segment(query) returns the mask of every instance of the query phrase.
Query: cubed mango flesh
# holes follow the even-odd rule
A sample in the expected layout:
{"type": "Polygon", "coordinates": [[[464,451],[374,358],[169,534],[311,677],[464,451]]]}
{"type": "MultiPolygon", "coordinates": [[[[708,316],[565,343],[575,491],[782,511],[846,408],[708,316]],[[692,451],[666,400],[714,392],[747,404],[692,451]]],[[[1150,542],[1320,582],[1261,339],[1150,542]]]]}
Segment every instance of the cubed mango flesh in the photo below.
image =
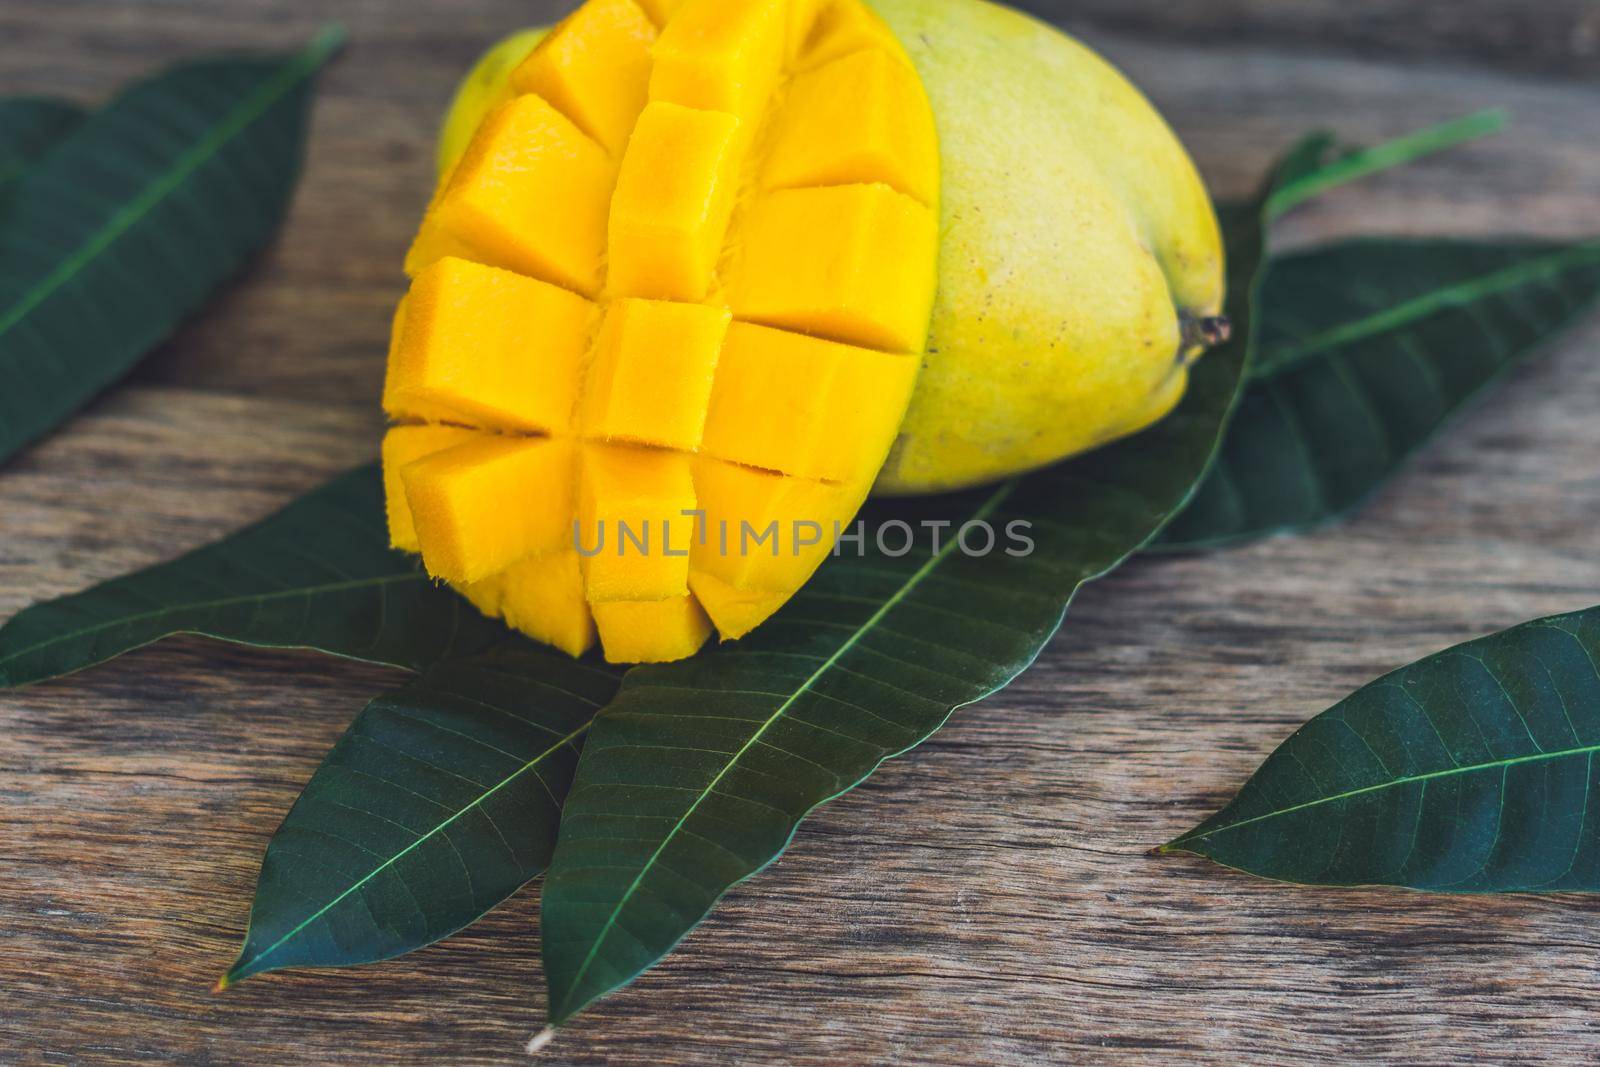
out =
{"type": "Polygon", "coordinates": [[[566,289],[499,269],[449,256],[428,267],[414,281],[406,302],[406,316],[388,367],[384,401],[385,412],[397,418],[453,422],[515,432],[559,433],[571,430],[589,332],[599,312],[592,303],[566,289]]]}
{"type": "Polygon", "coordinates": [[[420,547],[400,472],[406,466],[429,455],[444,451],[474,438],[474,431],[452,425],[400,425],[387,430],[382,445],[382,466],[388,524],[392,548],[417,554],[420,547]]]}
{"type": "Polygon", "coordinates": [[[776,119],[772,142],[765,162],[764,184],[770,188],[882,183],[928,206],[937,201],[938,145],[931,114],[915,106],[922,91],[914,70],[878,49],[853,53],[795,77],[776,119]]]}
{"type": "Polygon", "coordinates": [[[915,356],[881,352],[748,323],[732,324],[721,352],[701,450],[724,460],[813,479],[870,482],[895,437],[903,409],[909,402],[919,364],[915,356]],[[772,397],[784,397],[782,404],[770,403],[772,397]]]}
{"type": "Polygon", "coordinates": [[[755,201],[743,225],[741,260],[731,284],[730,306],[738,319],[829,337],[847,343],[902,353],[920,352],[926,336],[934,292],[933,272],[937,247],[937,217],[928,207],[883,184],[773,190],[755,201]]]}
{"type": "Polygon", "coordinates": [[[627,441],[693,452],[701,445],[718,361],[731,316],[726,309],[704,305],[620,298],[610,303],[594,349],[579,419],[584,436],[604,440],[627,441]]]}
{"type": "Polygon", "coordinates": [[[662,662],[693,655],[714,631],[738,639],[778,611],[829,557],[836,534],[852,525],[897,432],[919,369],[935,287],[939,172],[932,112],[911,64],[886,27],[857,0],[589,0],[524,57],[435,196],[406,263],[414,284],[396,314],[383,403],[398,424],[384,440],[384,477],[392,539],[487,614],[575,656],[599,643],[611,662],[662,662]]]}
{"type": "Polygon", "coordinates": [[[489,114],[432,206],[406,265],[413,277],[443,255],[460,255],[594,296],[601,288],[606,226],[614,166],[605,150],[541,97],[531,94],[517,97],[489,114]]]}
{"type": "Polygon", "coordinates": [[[789,29],[787,0],[684,0],[662,30],[653,52],[654,66],[649,87],[650,99],[698,109],[723,111],[751,124],[758,120],[780,78],[789,29]]]}
{"type": "Polygon", "coordinates": [[[607,661],[619,663],[667,662],[685,658],[697,652],[711,634],[712,625],[706,613],[693,596],[688,594],[668,599],[652,601],[593,603],[591,608],[607,661]]]}
{"type": "Polygon", "coordinates": [[[804,37],[794,64],[794,70],[802,72],[851,54],[863,51],[877,51],[909,65],[909,61],[893,32],[879,16],[857,0],[821,0],[815,18],[804,37]]]}
{"type": "Polygon", "coordinates": [[[645,104],[652,65],[650,51],[656,37],[656,26],[634,0],[588,0],[550,32],[511,75],[511,85],[517,93],[540,95],[613,155],[621,155],[635,121],[645,104]]]}
{"type": "Polygon", "coordinates": [[[617,445],[586,444],[583,448],[575,544],[580,556],[587,597],[591,603],[656,600],[686,595],[690,548],[694,537],[696,496],[690,456],[682,452],[617,445]]]}
{"type": "Polygon", "coordinates": [[[596,629],[584,592],[577,551],[567,547],[517,563],[500,575],[503,585],[500,613],[509,626],[575,656],[581,655],[595,644],[596,629]]]}
{"type": "Polygon", "coordinates": [[[728,114],[657,101],[650,104],[638,120],[620,170],[609,219],[609,290],[612,297],[638,296],[681,301],[703,301],[711,287],[738,190],[739,176],[739,120],[728,114]]]}
{"type": "Polygon", "coordinates": [[[473,439],[402,467],[400,472],[424,561],[431,574],[458,585],[482,580],[527,557],[570,545],[575,473],[574,444],[559,438],[476,435],[473,439]]]}
{"type": "Polygon", "coordinates": [[[710,575],[738,590],[794,594],[829,556],[840,533],[850,533],[849,525],[864,500],[868,487],[861,482],[839,485],[759,470],[701,455],[694,464],[695,491],[702,518],[690,552],[690,573],[710,575]]]}

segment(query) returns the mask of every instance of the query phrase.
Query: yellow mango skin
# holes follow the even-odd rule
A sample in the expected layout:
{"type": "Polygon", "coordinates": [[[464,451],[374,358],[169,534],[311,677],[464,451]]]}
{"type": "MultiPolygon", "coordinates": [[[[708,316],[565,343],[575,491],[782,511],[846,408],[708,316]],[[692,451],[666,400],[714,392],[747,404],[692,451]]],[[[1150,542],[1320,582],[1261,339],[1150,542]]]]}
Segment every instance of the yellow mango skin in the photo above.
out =
{"type": "MultiPolygon", "coordinates": [[[[879,475],[874,491],[887,496],[937,492],[981,484],[1052,463],[1146,428],[1172,410],[1187,388],[1187,366],[1202,353],[1183,342],[1183,322],[1220,314],[1225,292],[1221,234],[1206,190],[1185,150],[1145,97],[1101,57],[1061,32],[1020,12],[979,0],[869,0],[882,21],[856,6],[824,8],[808,39],[808,69],[848,55],[891,31],[917,70],[937,123],[940,161],[939,281],[922,369],[894,448],[879,475]]],[[[453,164],[451,146],[440,143],[441,170],[453,164]]],[[[451,122],[464,124],[482,116],[464,111],[451,122]]]]}
{"type": "Polygon", "coordinates": [[[1195,349],[1184,350],[1181,319],[1219,315],[1225,293],[1221,236],[1208,194],[1184,149],[1146,99],[1109,64],[1059,31],[1014,10],[975,0],[871,0],[896,33],[920,74],[939,126],[942,194],[939,284],[924,366],[894,449],[879,476],[877,491],[902,495],[976,485],[1057,461],[1142,429],[1167,414],[1182,396],[1195,349]]]}

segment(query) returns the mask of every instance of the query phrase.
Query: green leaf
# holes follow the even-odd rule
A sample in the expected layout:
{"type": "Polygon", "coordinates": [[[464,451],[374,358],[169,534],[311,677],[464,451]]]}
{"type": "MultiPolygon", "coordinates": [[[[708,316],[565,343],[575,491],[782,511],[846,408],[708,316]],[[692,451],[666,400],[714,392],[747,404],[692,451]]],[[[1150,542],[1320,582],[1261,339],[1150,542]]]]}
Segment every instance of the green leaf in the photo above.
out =
{"type": "Polygon", "coordinates": [[[1216,466],[1194,501],[1167,532],[1162,547],[1194,548],[1309,527],[1338,517],[1364,502],[1434,434],[1518,363],[1540,350],[1600,301],[1600,241],[1576,244],[1370,239],[1344,243],[1276,260],[1268,270],[1261,301],[1261,349],[1254,371],[1263,377],[1248,388],[1216,466]]]}
{"type": "MultiPolygon", "coordinates": [[[[915,551],[896,556],[902,535],[891,534],[886,552],[869,535],[864,554],[832,559],[786,608],[746,639],[679,663],[632,669],[617,699],[597,718],[579,765],[543,896],[543,942],[552,1026],[629,981],[672,949],[729,888],[776,859],[809,811],[856,786],[884,760],[924,741],[958,708],[1000,689],[1025,669],[1055,632],[1076,589],[1134,554],[1186,500],[1216,446],[1237,392],[1248,353],[1254,279],[1263,241],[1262,205],[1229,213],[1233,341],[1198,363],[1186,401],[1175,414],[1144,435],[1064,465],[988,489],[930,501],[876,505],[866,515],[868,531],[896,518],[921,530],[915,551]],[[953,533],[978,520],[990,523],[1003,550],[1010,523],[1027,522],[1032,554],[968,556],[953,533]],[[951,521],[937,550],[923,520],[951,521]]],[[[1315,164],[1319,146],[1307,144],[1279,173],[1288,178],[1315,164]]]]}
{"type": "Polygon", "coordinates": [[[342,32],[327,31],[304,51],[287,57],[210,59],[178,67],[131,88],[79,125],[16,183],[0,240],[0,426],[0,462],[40,436],[120,377],[191,314],[270,240],[283,216],[298,175],[313,78],[342,41],[342,32]]]}
{"type": "Polygon", "coordinates": [[[1313,719],[1280,746],[1225,808],[1160,850],[1196,853],[1242,871],[1290,882],[1331,885],[1377,884],[1458,893],[1600,891],[1600,819],[1590,813],[1600,749],[1600,607],[1531,622],[1448,650],[1378,679],[1313,719]]]}
{"type": "Polygon", "coordinates": [[[111,581],[81,593],[27,608],[0,628],[0,686],[14,686],[66,674],[178,633],[197,634],[247,645],[314,649],[355,659],[417,669],[446,657],[479,651],[507,635],[503,626],[487,620],[451,590],[436,586],[413,558],[389,549],[381,478],[371,465],[351,473],[302,498],[279,513],[220,542],[168,563],[111,581]]]}
{"type": "Polygon", "coordinates": [[[84,119],[84,111],[69,101],[38,97],[12,97],[0,99],[0,210],[4,207],[15,185],[25,171],[41,155],[56,144],[84,119]]]}
{"type": "MultiPolygon", "coordinates": [[[[1509,123],[1509,113],[1502,109],[1490,109],[1456,119],[1368,148],[1355,149],[1305,172],[1282,184],[1267,203],[1268,218],[1275,218],[1304,203],[1338,187],[1381,172],[1409,164],[1428,155],[1436,154],[1469,141],[1502,131],[1509,123]]],[[[1331,138],[1324,138],[1325,147],[1331,147],[1331,138]]]]}
{"type": "Polygon", "coordinates": [[[218,988],[267,971],[299,966],[345,966],[390,958],[446,937],[474,921],[543,870],[554,846],[561,802],[570,783],[581,739],[596,712],[617,690],[618,672],[517,640],[480,654],[439,665],[408,686],[370,702],[319,768],[267,847],[244,947],[218,988]]]}

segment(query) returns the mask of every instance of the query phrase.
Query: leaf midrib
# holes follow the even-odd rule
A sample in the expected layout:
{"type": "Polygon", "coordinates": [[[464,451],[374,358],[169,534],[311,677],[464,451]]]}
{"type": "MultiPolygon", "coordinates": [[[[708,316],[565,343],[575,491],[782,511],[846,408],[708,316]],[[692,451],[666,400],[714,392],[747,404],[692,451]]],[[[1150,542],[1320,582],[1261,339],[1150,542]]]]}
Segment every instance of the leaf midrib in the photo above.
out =
{"type": "Polygon", "coordinates": [[[1429,292],[1383,311],[1329,330],[1298,343],[1284,346],[1262,369],[1267,376],[1280,372],[1309,357],[1396,330],[1448,308],[1470,305],[1477,301],[1563,272],[1568,267],[1600,262],[1600,242],[1589,242],[1429,292]]]}
{"type": "Polygon", "coordinates": [[[372,587],[377,587],[409,581],[432,581],[419,570],[403,574],[295,587],[263,593],[246,594],[205,601],[186,602],[165,606],[135,615],[124,616],[55,635],[43,641],[23,647],[8,656],[0,657],[0,680],[5,667],[21,659],[57,645],[97,634],[111,628],[144,622],[177,612],[203,610],[372,587]]]}
{"type": "Polygon", "coordinates": [[[266,948],[250,958],[236,963],[218,984],[219,990],[228,988],[232,977],[250,969],[276,952],[305,929],[362,887],[426,842],[444,831],[469,812],[479,807],[504,788],[583,735],[592,725],[593,719],[555,741],[546,749],[478,796],[356,881],[266,948]]]}
{"type": "Polygon", "coordinates": [[[263,86],[230,111],[205,139],[180,156],[172,169],[158,176],[61,264],[25,294],[0,319],[0,339],[11,332],[46,299],[82,272],[91,262],[140,221],[228,143],[283,98],[326,60],[338,46],[343,34],[336,31],[325,31],[263,86]]]}
{"type": "Polygon", "coordinates": [[[1161,851],[1176,850],[1188,843],[1271,819],[1283,817],[1304,810],[1384,790],[1437,779],[1530,763],[1582,755],[1593,755],[1600,751],[1600,743],[1578,747],[1453,767],[1416,775],[1407,776],[1315,799],[1209,829],[1197,829],[1162,846],[1161,851]]]}
{"type": "MultiPolygon", "coordinates": [[[[780,703],[774,711],[729,758],[713,778],[698,794],[643,865],[608,916],[576,972],[560,1005],[563,1015],[578,991],[584,978],[616,924],[624,907],[629,903],[668,846],[683,829],[700,805],[743,757],[784,714],[852,649],[868,633],[950,555],[957,542],[952,539],[903,582],[901,586],[867,619],[850,633],[835,651],[780,703]]],[[[981,521],[993,513],[1016,488],[1020,481],[1014,479],[1001,485],[967,521],[981,521]]]]}

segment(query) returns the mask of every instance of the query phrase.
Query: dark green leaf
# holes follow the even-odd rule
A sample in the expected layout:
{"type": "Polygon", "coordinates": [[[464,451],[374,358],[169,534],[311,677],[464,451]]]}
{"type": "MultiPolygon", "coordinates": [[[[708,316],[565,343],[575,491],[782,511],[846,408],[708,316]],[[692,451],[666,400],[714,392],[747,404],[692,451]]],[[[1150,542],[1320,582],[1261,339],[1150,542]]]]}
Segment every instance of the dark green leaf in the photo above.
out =
{"type": "Polygon", "coordinates": [[[453,592],[435,585],[413,558],[389,549],[381,481],[374,466],[342,477],[253,527],[174,561],[108,582],[87,591],[26,609],[0,628],[0,686],[15,686],[76,671],[174,634],[193,633],[248,645],[315,649],[351,658],[416,669],[450,655],[476,652],[505,637],[505,628],[486,619],[453,592]]]}
{"type": "Polygon", "coordinates": [[[1348,242],[1274,261],[1263,285],[1258,380],[1248,389],[1215,468],[1195,500],[1166,533],[1165,546],[1189,548],[1303,528],[1337,517],[1360,504],[1453,416],[1523,359],[1540,350],[1600,300],[1600,241],[1577,245],[1374,239],[1348,242]]]}
{"type": "MultiPolygon", "coordinates": [[[[1230,212],[1231,308],[1237,339],[1199,362],[1186,400],[1175,414],[1144,435],[1064,465],[993,488],[932,501],[875,506],[866,516],[869,531],[888,519],[952,521],[937,550],[924,526],[915,550],[897,557],[877,548],[870,533],[864,556],[846,554],[829,562],[787,607],[748,638],[681,663],[630,670],[619,696],[597,719],[580,763],[543,896],[543,938],[551,1024],[558,1025],[598,997],[625,984],[672,949],[729,888],[777,858],[807,812],[857,785],[885,759],[921,743],[956,709],[1000,689],[1027,667],[1056,630],[1076,589],[1136,552],[1184,502],[1206,467],[1236,396],[1249,346],[1250,310],[1262,242],[1262,208],[1246,212],[1230,212]],[[967,556],[952,532],[977,520],[990,523],[1004,550],[1009,524],[1026,521],[1033,554],[967,556]]],[[[1318,146],[1308,145],[1282,173],[1296,175],[1315,163],[1318,146]]]]}
{"type": "Polygon", "coordinates": [[[28,167],[43,153],[57,143],[83,120],[85,114],[78,106],[68,101],[37,97],[0,98],[0,210],[4,207],[14,186],[28,167]]]}
{"type": "Polygon", "coordinates": [[[322,764],[267,847],[244,947],[220,987],[266,971],[299,966],[343,966],[385,959],[430,944],[470,924],[543,870],[554,846],[560,807],[572,777],[582,737],[596,712],[617,691],[618,672],[516,640],[478,655],[438,665],[412,684],[369,703],[322,764]]]}
{"type": "Polygon", "coordinates": [[[1600,607],[1524,624],[1421,660],[1365,687],[1309,722],[1280,746],[1225,808],[1161,850],[1194,852],[1240,870],[1284,881],[1329,885],[1382,884],[1445,892],[1600,891],[1600,820],[1589,812],[1600,736],[1600,607]]]}
{"type": "Polygon", "coordinates": [[[329,31],[298,55],[262,59],[232,58],[186,64],[133,87],[77,127],[16,182],[0,242],[0,462],[37,438],[121,376],[190,315],[270,239],[282,218],[297,178],[313,79],[343,37],[329,31]]]}

